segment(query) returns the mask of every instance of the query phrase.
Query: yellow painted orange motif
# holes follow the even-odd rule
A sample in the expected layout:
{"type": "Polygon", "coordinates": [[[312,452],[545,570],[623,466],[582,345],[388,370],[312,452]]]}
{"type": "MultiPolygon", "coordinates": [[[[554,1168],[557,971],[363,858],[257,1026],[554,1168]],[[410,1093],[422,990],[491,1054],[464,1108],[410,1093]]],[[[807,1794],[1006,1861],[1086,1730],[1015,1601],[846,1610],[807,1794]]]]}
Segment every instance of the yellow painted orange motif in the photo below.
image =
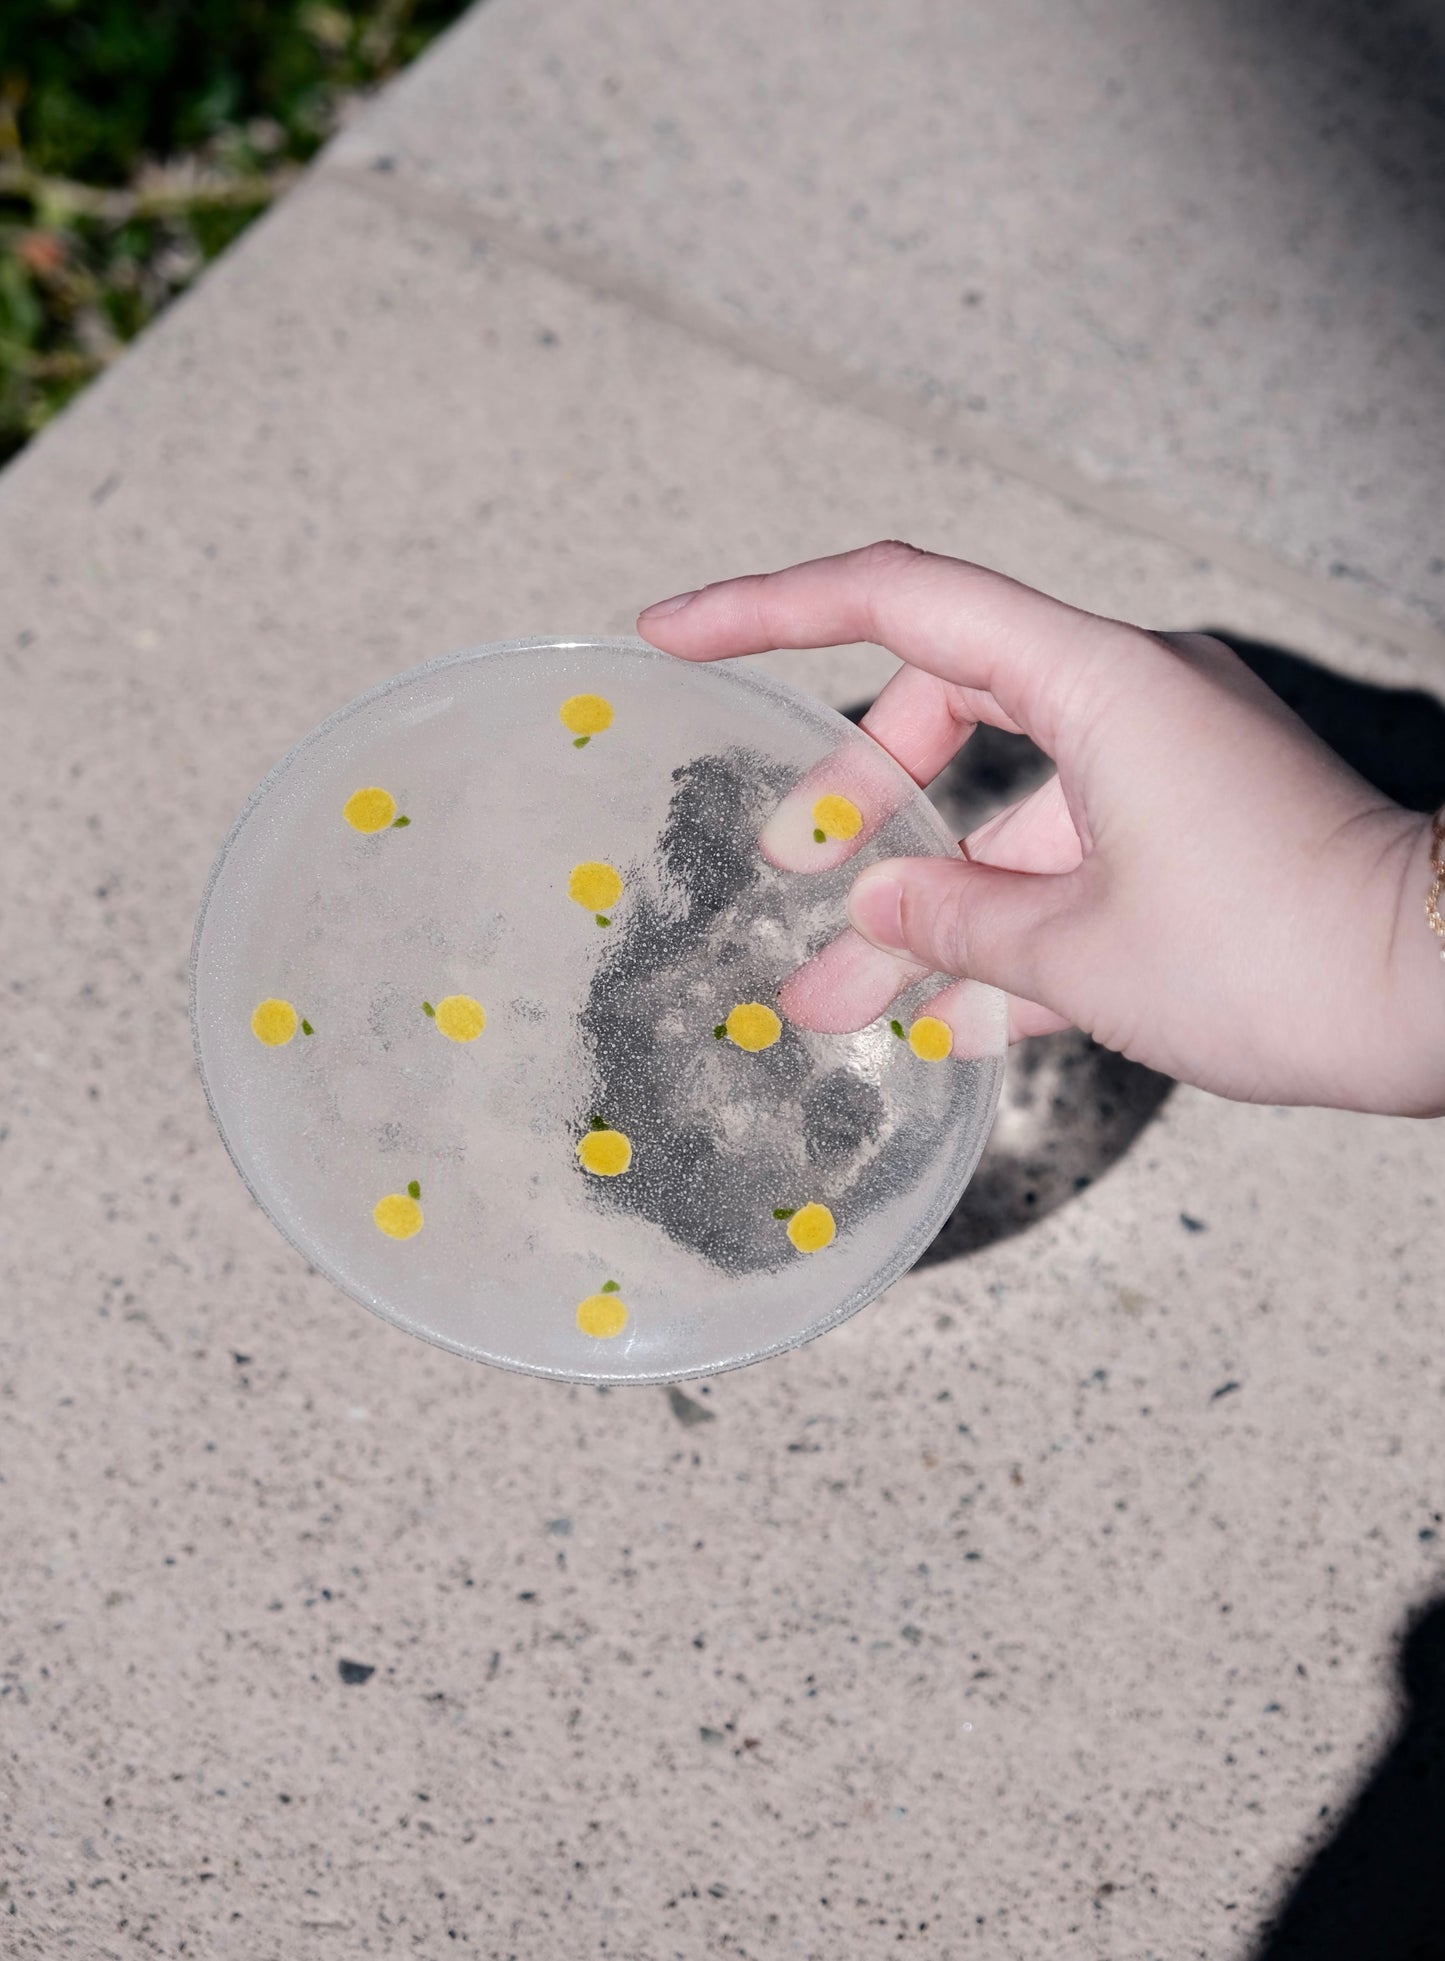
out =
{"type": "Polygon", "coordinates": [[[369,787],[355,791],[343,807],[343,815],[352,828],[365,835],[376,833],[392,825],[397,815],[396,801],[389,791],[377,787],[369,787]]]}
{"type": "Polygon", "coordinates": [[[577,1156],[585,1169],[597,1176],[610,1177],[617,1176],[627,1171],[632,1161],[633,1147],[625,1133],[609,1128],[594,1128],[585,1134],[577,1146],[577,1156]]]}
{"type": "Polygon", "coordinates": [[[734,1007],[727,1018],[724,1027],[727,1037],[739,1048],[750,1053],[757,1053],[773,1045],[779,1040],[782,1030],[781,1020],[773,1009],[761,1003],[743,1003],[734,1007]]]}
{"type": "Polygon", "coordinates": [[[576,1311],[577,1326],[583,1334],[602,1339],[613,1338],[623,1330],[628,1320],[628,1309],[617,1293],[604,1291],[589,1296],[580,1303],[576,1311]]]}
{"type": "Polygon", "coordinates": [[[909,1030],[908,1041],[915,1055],[927,1061],[943,1060],[950,1055],[953,1045],[953,1034],[947,1023],[935,1016],[922,1016],[914,1021],[909,1030]]]}
{"type": "Polygon", "coordinates": [[[623,879],[615,867],[601,861],[586,861],[575,866],[569,880],[569,896],[578,904],[593,914],[604,914],[614,905],[624,889],[623,879]]]}
{"type": "Polygon", "coordinates": [[[809,1203],[794,1213],[787,1225],[788,1237],[796,1249],[804,1253],[813,1253],[830,1245],[836,1236],[836,1225],[831,1211],[825,1206],[818,1203],[809,1203]]]}
{"type": "Polygon", "coordinates": [[[587,738],[603,732],[611,726],[614,719],[614,711],[611,703],[599,695],[586,693],[569,697],[562,705],[559,712],[563,724],[574,737],[587,738]]]}
{"type": "Polygon", "coordinates": [[[486,1014],[481,1004],[471,996],[453,995],[438,1001],[433,1012],[437,1027],[448,1038],[456,1042],[463,1043],[475,1040],[486,1027],[486,1014]]]}
{"type": "Polygon", "coordinates": [[[252,1014],[251,1025],[253,1033],[260,1042],[269,1047],[284,1046],[292,1040],[300,1024],[300,1019],[295,1008],[288,1001],[272,998],[260,1002],[252,1014]]]}
{"type": "Polygon", "coordinates": [[[406,1240],[416,1235],[422,1228],[424,1221],[422,1209],[416,1197],[406,1193],[392,1193],[381,1199],[374,1208],[373,1217],[378,1229],[387,1236],[399,1240],[406,1240]]]}
{"type": "Polygon", "coordinates": [[[839,794],[829,793],[818,799],[813,808],[814,826],[829,840],[850,840],[859,834],[863,823],[862,813],[854,803],[839,794]]]}

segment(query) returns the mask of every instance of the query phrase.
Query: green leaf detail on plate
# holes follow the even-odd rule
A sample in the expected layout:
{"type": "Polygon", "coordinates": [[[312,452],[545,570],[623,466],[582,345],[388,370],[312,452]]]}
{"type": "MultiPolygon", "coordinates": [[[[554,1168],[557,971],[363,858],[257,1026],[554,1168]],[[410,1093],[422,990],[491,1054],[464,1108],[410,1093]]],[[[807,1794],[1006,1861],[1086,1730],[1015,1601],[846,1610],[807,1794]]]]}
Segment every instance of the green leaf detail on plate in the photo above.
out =
{"type": "Polygon", "coordinates": [[[726,1035],[726,1024],[720,1024],[714,1027],[713,1034],[715,1039],[723,1039],[726,1035]]]}
{"type": "Polygon", "coordinates": [[[590,736],[584,735],[574,739],[572,746],[577,749],[585,748],[591,740],[590,736]]]}
{"type": "Polygon", "coordinates": [[[893,1019],[889,1021],[889,1026],[894,1035],[900,1039],[904,1037],[904,1030],[900,1020],[893,1019]]]}
{"type": "Polygon", "coordinates": [[[412,820],[407,816],[403,815],[397,817],[393,823],[392,828],[404,828],[409,826],[412,820]]]}
{"type": "Polygon", "coordinates": [[[615,1280],[609,1279],[603,1285],[600,1291],[604,1293],[612,1293],[620,1291],[619,1284],[615,1280]]]}
{"type": "Polygon", "coordinates": [[[787,1220],[794,1216],[796,1208],[786,1207],[774,1208],[773,1214],[774,1218],[780,1220],[787,1220]]]}
{"type": "Polygon", "coordinates": [[[604,928],[610,926],[612,920],[607,916],[596,914],[595,918],[597,925],[604,928]]]}
{"type": "Polygon", "coordinates": [[[313,1036],[315,1031],[309,1020],[303,1018],[301,1025],[302,1031],[305,1036],[313,1036]]]}
{"type": "Polygon", "coordinates": [[[435,1018],[436,1011],[433,1005],[428,1001],[423,1001],[422,1005],[424,1013],[430,1018],[435,1018]]]}
{"type": "Polygon", "coordinates": [[[407,1189],[408,1195],[414,1200],[419,1200],[421,1195],[421,1190],[419,1181],[413,1180],[409,1182],[407,1189]]]}
{"type": "Polygon", "coordinates": [[[590,1128],[594,1131],[599,1131],[606,1130],[608,1126],[604,1118],[599,1113],[593,1113],[590,1119],[590,1128]]]}
{"type": "Polygon", "coordinates": [[[824,831],[820,828],[814,827],[813,836],[815,842],[821,844],[826,842],[826,836],[824,831]]]}

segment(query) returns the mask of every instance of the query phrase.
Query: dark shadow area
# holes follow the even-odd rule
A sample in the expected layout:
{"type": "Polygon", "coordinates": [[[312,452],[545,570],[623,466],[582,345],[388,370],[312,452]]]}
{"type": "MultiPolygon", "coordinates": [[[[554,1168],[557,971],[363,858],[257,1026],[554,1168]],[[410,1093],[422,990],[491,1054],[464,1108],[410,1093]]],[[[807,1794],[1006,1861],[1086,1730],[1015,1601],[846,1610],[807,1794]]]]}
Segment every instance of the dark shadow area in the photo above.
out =
{"type": "MultiPolygon", "coordinates": [[[[1340,224],[1322,226],[1335,243],[1327,262],[1321,237],[1295,232],[1290,249],[1342,290],[1373,289],[1380,297],[1379,321],[1358,357],[1362,394],[1373,394],[1371,367],[1389,362],[1395,383],[1422,402],[1421,416],[1438,412],[1438,348],[1445,325],[1445,0],[1198,0],[1170,11],[1171,31],[1199,51],[1208,73],[1223,58],[1236,83],[1217,103],[1221,116],[1237,118],[1241,139],[1269,164],[1252,174],[1251,195],[1234,200],[1230,215],[1237,235],[1267,254],[1279,250],[1279,205],[1297,210],[1311,199],[1346,208],[1340,224]],[[1266,115],[1276,131],[1277,148],[1267,150],[1266,115]]],[[[1347,556],[1328,560],[1328,574],[1347,586],[1386,597],[1389,580],[1347,556]]],[[[1346,426],[1342,424],[1335,457],[1343,482],[1341,497],[1369,495],[1364,483],[1349,484],[1369,448],[1367,438],[1358,459],[1346,426]]],[[[1286,321],[1260,319],[1256,331],[1272,339],[1283,363],[1295,352],[1286,321]]],[[[1441,601],[1441,553],[1421,564],[1435,609],[1441,601]]]]}
{"type": "Polygon", "coordinates": [[[1442,1598],[1413,1614],[1402,1639],[1399,1669],[1403,1709],[1397,1736],[1324,1848],[1318,1852],[1255,1948],[1253,1961],[1445,1961],[1445,1602],[1442,1598]]]}
{"type": "Polygon", "coordinates": [[[1306,169],[1323,154],[1335,149],[1348,158],[1359,193],[1371,197],[1377,224],[1408,239],[1416,289],[1395,295],[1400,305],[1437,307],[1445,296],[1445,206],[1439,191],[1445,180],[1445,0],[1280,0],[1262,7],[1253,0],[1208,0],[1208,4],[1180,11],[1181,26],[1205,38],[1224,32],[1235,47],[1252,53],[1281,125],[1293,131],[1297,147],[1296,169],[1306,169]]]}
{"type": "Polygon", "coordinates": [[[1418,689],[1390,689],[1350,679],[1305,658],[1269,644],[1246,640],[1213,627],[1207,629],[1232,647],[1253,671],[1303,719],[1309,727],[1370,783],[1404,807],[1420,811],[1435,810],[1445,798],[1445,706],[1433,695],[1418,689]]]}
{"type": "MultiPolygon", "coordinates": [[[[1012,1052],[994,1132],[964,1199],[917,1264],[928,1265],[963,1256],[1024,1230],[1088,1187],[1125,1153],[1165,1101],[1174,1082],[1071,1032],[1033,1039],[1012,1052]]],[[[1311,728],[1369,782],[1407,808],[1430,811],[1445,801],[1445,704],[1422,690],[1388,688],[1352,679],[1288,650],[1212,628],[1311,728]]],[[[997,810],[1029,793],[1051,773],[1050,760],[1029,740],[982,726],[928,793],[955,835],[964,836],[997,810]]],[[[846,710],[849,720],[860,722],[868,703],[846,710]]]]}
{"type": "MultiPolygon", "coordinates": [[[[1260,256],[1262,290],[1277,277],[1264,269],[1287,237],[1286,256],[1314,269],[1318,305],[1331,306],[1330,291],[1357,296],[1342,302],[1341,317],[1355,307],[1357,353],[1337,386],[1361,395],[1358,443],[1350,422],[1340,421],[1328,467],[1340,480],[1333,494],[1345,530],[1322,568],[1343,586],[1389,601],[1389,553],[1351,551],[1349,505],[1374,495],[1371,479],[1387,473],[1396,459],[1370,439],[1370,419],[1388,396],[1377,376],[1388,366],[1396,403],[1415,400],[1421,421],[1439,415],[1438,353],[1445,322],[1445,0],[1197,0],[1169,11],[1170,32],[1199,51],[1205,72],[1230,76],[1216,96],[1218,115],[1237,126],[1240,141],[1262,165],[1251,172],[1249,193],[1232,199],[1228,218],[1238,244],[1250,243],[1260,256]],[[1311,205],[1342,216],[1301,225],[1297,214],[1311,205]],[[1358,309],[1359,294],[1372,293],[1379,307],[1372,319],[1358,309]]],[[[1282,368],[1300,353],[1289,325],[1288,273],[1277,284],[1280,314],[1252,319],[1248,332],[1272,343],[1282,368]]],[[[1419,594],[1438,620],[1445,595],[1445,557],[1436,546],[1418,561],[1419,594]]],[[[1405,471],[1420,470],[1424,457],[1397,446],[1398,465],[1405,471]]],[[[1219,304],[1248,310],[1248,288],[1219,304]]],[[[1221,362],[1216,380],[1229,387],[1221,362]]]]}
{"type": "MultiPolygon", "coordinates": [[[[1011,1052],[994,1130],[963,1200],[917,1263],[921,1268],[964,1256],[1018,1233],[1075,1197],[1125,1154],[1174,1088],[1173,1081],[1100,1046],[1080,1032],[1068,1031],[1027,1041],[1011,1052]]],[[[930,797],[956,836],[965,836],[1000,808],[1030,793],[1052,773],[1051,761],[1028,739],[980,726],[957,759],[930,788],[930,797]]]]}
{"type": "Polygon", "coordinates": [[[964,1198],[916,1264],[923,1267],[965,1256],[1019,1232],[1074,1198],[1124,1155],[1172,1091],[1174,1081],[1103,1048],[1075,1030],[1031,1039],[1011,1053],[994,1129],[964,1198]]]}

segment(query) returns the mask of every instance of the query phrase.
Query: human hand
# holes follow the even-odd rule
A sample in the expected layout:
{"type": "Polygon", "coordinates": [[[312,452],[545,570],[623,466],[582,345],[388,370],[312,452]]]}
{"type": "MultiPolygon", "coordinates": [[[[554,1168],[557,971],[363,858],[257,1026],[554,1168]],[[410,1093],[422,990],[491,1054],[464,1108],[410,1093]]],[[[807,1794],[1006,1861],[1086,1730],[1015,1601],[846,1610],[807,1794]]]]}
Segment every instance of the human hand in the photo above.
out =
{"type": "MultiPolygon", "coordinates": [[[[637,628],[654,645],[683,659],[710,660],[775,649],[876,641],[903,660],[861,725],[916,781],[929,783],[982,723],[1029,736],[1056,762],[1056,776],[963,840],[965,861],[895,860],[869,867],[849,895],[853,929],[787,983],[780,1005],[803,1026],[862,1027],[922,971],[967,976],[1008,993],[1010,1039],[1075,1025],[1132,1059],[1230,1098],[1424,1115],[1445,1112],[1445,973],[1421,913],[1429,878],[1429,819],[1401,809],[1358,777],[1220,642],[1199,634],[1161,635],[1080,611],[985,569],[890,542],[766,575],[732,579],[645,610],[637,628]]],[[[829,845],[823,869],[867,839],[869,825],[852,845],[829,845]]],[[[773,855],[786,854],[790,820],[781,812],[773,855]]]]}

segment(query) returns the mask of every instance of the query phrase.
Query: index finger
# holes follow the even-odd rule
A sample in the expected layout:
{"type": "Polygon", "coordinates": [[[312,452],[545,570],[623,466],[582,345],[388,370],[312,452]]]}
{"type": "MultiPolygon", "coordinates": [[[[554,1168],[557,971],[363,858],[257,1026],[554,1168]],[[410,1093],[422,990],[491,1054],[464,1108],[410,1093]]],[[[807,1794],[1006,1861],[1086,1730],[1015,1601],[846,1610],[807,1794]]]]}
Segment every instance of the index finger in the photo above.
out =
{"type": "Polygon", "coordinates": [[[638,631],[654,645],[683,659],[711,660],[789,647],[819,647],[864,640],[882,645],[906,663],[958,686],[989,693],[1006,715],[1056,758],[1066,705],[1082,666],[1098,658],[1108,623],[985,568],[888,541],[841,555],[806,562],[775,573],[731,579],[649,609],[638,618],[638,631]]]}

